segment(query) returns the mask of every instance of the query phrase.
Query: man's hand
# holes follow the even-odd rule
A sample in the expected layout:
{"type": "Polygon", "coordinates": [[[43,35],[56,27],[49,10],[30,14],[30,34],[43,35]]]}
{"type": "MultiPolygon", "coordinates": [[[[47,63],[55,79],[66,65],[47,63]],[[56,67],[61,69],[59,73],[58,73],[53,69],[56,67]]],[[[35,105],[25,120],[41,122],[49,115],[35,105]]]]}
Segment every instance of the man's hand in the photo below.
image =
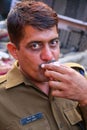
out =
{"type": "Polygon", "coordinates": [[[50,64],[46,64],[43,66],[41,67],[44,68],[46,70],[45,73],[45,74],[49,79],[49,86],[51,87],[52,91],[52,96],[56,96],[58,97],[65,98],[77,101],[82,105],[87,105],[87,79],[83,76],[73,69],[64,65],[57,65],[59,66],[53,65],[52,63],[50,64]]]}

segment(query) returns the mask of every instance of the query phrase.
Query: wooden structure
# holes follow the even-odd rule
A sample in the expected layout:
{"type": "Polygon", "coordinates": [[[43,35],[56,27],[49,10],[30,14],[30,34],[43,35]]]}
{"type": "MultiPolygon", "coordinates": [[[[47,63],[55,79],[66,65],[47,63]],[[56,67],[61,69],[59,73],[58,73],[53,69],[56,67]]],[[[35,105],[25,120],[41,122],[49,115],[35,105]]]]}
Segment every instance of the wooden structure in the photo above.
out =
{"type": "Polygon", "coordinates": [[[59,15],[58,14],[59,20],[59,25],[58,29],[59,27],[60,40],[61,44],[60,47],[63,48],[68,49],[70,51],[85,51],[83,50],[87,49],[87,22],[85,22],[71,18],[65,16],[59,15]]]}

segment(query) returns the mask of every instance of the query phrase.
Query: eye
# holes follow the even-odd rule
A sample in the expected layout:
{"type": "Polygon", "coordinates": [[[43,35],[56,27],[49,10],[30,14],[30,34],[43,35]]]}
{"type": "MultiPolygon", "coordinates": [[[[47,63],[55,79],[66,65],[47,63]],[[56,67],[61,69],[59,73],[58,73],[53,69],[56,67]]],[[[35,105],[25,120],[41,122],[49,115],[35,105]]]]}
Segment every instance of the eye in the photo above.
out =
{"type": "Polygon", "coordinates": [[[41,43],[35,42],[34,42],[30,44],[30,48],[33,50],[37,50],[41,48],[41,43]]]}
{"type": "Polygon", "coordinates": [[[50,46],[55,47],[58,45],[59,45],[59,39],[57,38],[52,40],[51,39],[50,46]]]}

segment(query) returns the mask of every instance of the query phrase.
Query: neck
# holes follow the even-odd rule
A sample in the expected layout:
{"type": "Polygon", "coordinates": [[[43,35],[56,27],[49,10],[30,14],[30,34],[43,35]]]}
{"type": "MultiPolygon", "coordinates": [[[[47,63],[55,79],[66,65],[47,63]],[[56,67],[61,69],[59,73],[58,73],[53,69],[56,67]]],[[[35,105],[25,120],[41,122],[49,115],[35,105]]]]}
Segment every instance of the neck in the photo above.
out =
{"type": "MultiPolygon", "coordinates": [[[[49,91],[50,91],[49,87],[48,82],[36,82],[36,80],[32,80],[31,78],[28,78],[30,76],[25,76],[29,79],[30,79],[31,83],[35,84],[41,91],[47,95],[49,95],[49,91]]],[[[21,70],[24,75],[26,74],[21,70]]]]}
{"type": "Polygon", "coordinates": [[[49,87],[48,82],[40,83],[36,83],[35,81],[35,85],[43,92],[47,95],[49,95],[49,87]]]}

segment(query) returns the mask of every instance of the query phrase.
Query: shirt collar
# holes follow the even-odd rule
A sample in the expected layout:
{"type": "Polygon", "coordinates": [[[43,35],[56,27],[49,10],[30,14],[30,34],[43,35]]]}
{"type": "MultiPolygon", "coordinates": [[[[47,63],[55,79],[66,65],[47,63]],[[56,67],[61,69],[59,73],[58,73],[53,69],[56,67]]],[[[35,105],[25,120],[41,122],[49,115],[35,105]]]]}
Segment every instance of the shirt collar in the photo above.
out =
{"type": "Polygon", "coordinates": [[[7,80],[6,85],[6,89],[8,89],[16,86],[24,82],[24,80],[23,76],[21,72],[18,68],[18,64],[17,66],[18,62],[16,61],[12,69],[7,73],[6,78],[7,80]]]}

